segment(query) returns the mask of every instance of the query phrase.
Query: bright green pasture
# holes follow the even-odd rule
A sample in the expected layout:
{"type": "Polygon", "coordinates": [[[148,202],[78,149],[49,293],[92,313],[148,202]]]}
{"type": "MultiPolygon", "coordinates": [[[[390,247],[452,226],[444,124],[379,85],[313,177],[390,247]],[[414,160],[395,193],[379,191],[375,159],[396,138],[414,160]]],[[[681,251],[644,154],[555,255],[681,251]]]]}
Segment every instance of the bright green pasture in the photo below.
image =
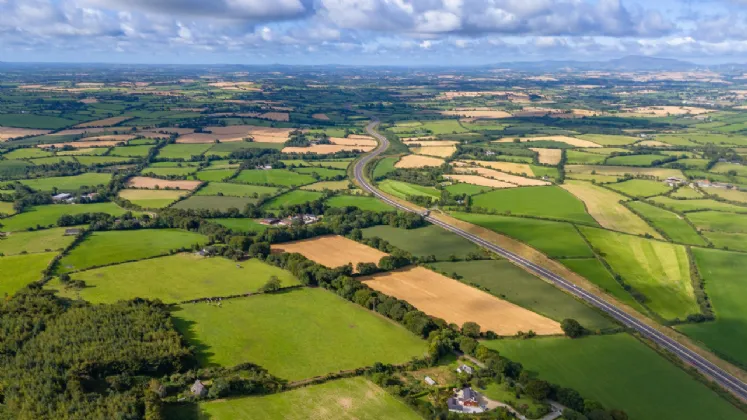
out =
{"type": "Polygon", "coordinates": [[[747,354],[744,350],[744,344],[747,340],[747,309],[744,304],[747,299],[747,278],[744,274],[747,270],[747,255],[738,253],[707,249],[696,249],[692,252],[701,276],[704,280],[707,294],[715,312],[716,320],[709,322],[696,324],[680,325],[677,329],[699,341],[723,357],[735,362],[743,367],[747,367],[747,354]]]}
{"type": "Polygon", "coordinates": [[[9,218],[0,219],[0,224],[4,225],[0,229],[1,231],[18,231],[39,227],[48,227],[56,224],[60,216],[68,214],[73,215],[89,213],[105,213],[116,216],[126,213],[128,211],[112,203],[95,203],[93,204],[59,205],[51,205],[37,206],[26,209],[23,213],[18,214],[9,218]]]}
{"type": "Polygon", "coordinates": [[[196,195],[201,195],[214,196],[219,195],[239,197],[258,197],[262,195],[275,195],[281,188],[273,187],[252,185],[231,183],[210,182],[196,192],[196,195]]]}
{"type": "Polygon", "coordinates": [[[566,318],[572,318],[578,320],[583,326],[592,330],[614,327],[615,324],[590,307],[584,304],[545,281],[519,268],[507,260],[482,260],[478,261],[450,262],[440,262],[430,264],[435,270],[449,275],[455,273],[461,276],[461,281],[468,284],[476,284],[481,288],[485,288],[492,294],[555,320],[561,321],[566,318]]]}
{"type": "Polygon", "coordinates": [[[382,201],[373,197],[365,196],[339,195],[329,198],[325,203],[331,207],[348,207],[350,206],[358,208],[362,210],[377,211],[377,212],[384,211],[394,211],[395,209],[382,201]]]}
{"type": "Polygon", "coordinates": [[[704,246],[706,243],[691,226],[679,215],[641,201],[632,201],[627,203],[634,211],[643,215],[656,228],[661,231],[674,242],[704,246]]]}
{"type": "Polygon", "coordinates": [[[158,209],[166,207],[183,196],[187,194],[185,191],[177,190],[156,190],[134,189],[124,189],[119,192],[119,197],[127,200],[134,204],[143,208],[158,209]]]}
{"type": "Polygon", "coordinates": [[[598,401],[607,408],[617,408],[626,411],[631,419],[646,420],[676,419],[685,420],[719,419],[728,420],[744,419],[744,414],[732,405],[682,370],[627,334],[592,336],[574,340],[566,338],[544,338],[528,340],[495,340],[484,343],[510,359],[523,364],[525,368],[539,373],[541,378],[577,390],[585,397],[598,401]]]}
{"type": "Polygon", "coordinates": [[[674,162],[668,164],[665,166],[672,166],[676,165],[679,166],[683,166],[688,169],[696,169],[705,170],[710,161],[708,159],[688,158],[680,159],[674,162]]]}
{"type": "Polygon", "coordinates": [[[157,177],[184,176],[190,175],[195,172],[198,168],[190,167],[149,167],[142,170],[141,174],[145,175],[147,174],[151,174],[157,177]]]}
{"type": "Polygon", "coordinates": [[[655,161],[660,161],[667,158],[667,156],[657,155],[650,154],[652,155],[639,155],[617,156],[608,158],[604,163],[608,165],[629,166],[648,166],[652,165],[655,161]]]}
{"type": "Polygon", "coordinates": [[[427,351],[427,344],[401,326],[323,289],[300,289],[285,293],[261,295],[238,299],[224,300],[221,306],[205,303],[183,305],[173,312],[175,326],[197,350],[197,358],[203,366],[233,366],[247,362],[261,365],[274,375],[291,380],[297,380],[349,369],[372,365],[376,362],[397,364],[409,361],[412,357],[421,356],[427,351]]]}
{"type": "Polygon", "coordinates": [[[135,146],[124,146],[114,147],[109,154],[111,156],[136,157],[144,157],[148,155],[153,146],[151,145],[139,145],[135,146]]]}
{"type": "Polygon", "coordinates": [[[585,235],[594,248],[599,249],[605,259],[616,273],[620,274],[625,281],[648,298],[646,306],[666,319],[684,319],[690,314],[700,313],[700,310],[695,298],[691,281],[689,262],[684,246],[632,236],[594,228],[580,227],[581,232],[585,235]]]}
{"type": "Polygon", "coordinates": [[[380,160],[376,165],[373,172],[373,178],[376,179],[386,176],[387,174],[397,169],[394,166],[399,159],[399,157],[387,157],[380,160]]]}
{"type": "MultiPolygon", "coordinates": [[[[417,414],[405,404],[363,377],[353,377],[295,389],[281,393],[258,397],[247,397],[201,403],[198,409],[200,413],[195,417],[199,420],[225,420],[259,418],[269,420],[304,420],[324,417],[342,420],[374,420],[387,419],[418,420],[422,417],[417,414]]],[[[183,418],[182,414],[176,414],[174,418],[183,418]]]]}
{"type": "Polygon", "coordinates": [[[210,209],[224,211],[234,208],[242,210],[249,204],[255,203],[257,199],[246,197],[216,196],[198,195],[194,195],[173,205],[173,208],[182,209],[192,209],[196,210],[203,209],[210,209]]]}
{"type": "Polygon", "coordinates": [[[497,190],[473,197],[473,206],[482,208],[500,213],[509,213],[517,215],[524,215],[542,218],[565,220],[597,225],[596,221],[585,211],[584,203],[565,190],[556,186],[544,186],[540,187],[526,187],[497,190]]]}
{"type": "Polygon", "coordinates": [[[735,233],[747,233],[747,215],[712,211],[703,211],[699,212],[688,213],[687,217],[698,229],[728,232],[735,233]]]}
{"type": "Polygon", "coordinates": [[[731,172],[739,176],[747,176],[747,166],[742,165],[733,163],[719,162],[709,171],[716,173],[722,173],[727,174],[731,172]]]}
{"type": "Polygon", "coordinates": [[[350,164],[352,160],[351,159],[333,160],[310,160],[294,159],[292,160],[281,160],[286,166],[307,167],[322,167],[345,170],[350,164]]]}
{"type": "Polygon", "coordinates": [[[2,275],[0,278],[0,298],[4,297],[6,294],[11,295],[28,284],[35,281],[41,280],[43,271],[57,254],[55,253],[36,253],[32,254],[18,255],[0,257],[0,272],[2,275]]]}
{"type": "Polygon", "coordinates": [[[633,197],[649,197],[663,194],[669,192],[672,188],[662,182],[640,179],[633,179],[619,183],[605,185],[611,189],[633,197]]]}
{"type": "Polygon", "coordinates": [[[703,232],[703,234],[716,248],[747,252],[747,234],[743,233],[712,232],[711,232],[703,232]]]}
{"type": "Polygon", "coordinates": [[[259,233],[269,228],[269,225],[263,225],[252,219],[240,218],[220,218],[218,219],[210,219],[210,222],[217,223],[224,226],[237,232],[243,232],[247,233],[254,232],[259,233]]]}
{"type": "Polygon", "coordinates": [[[70,245],[76,236],[64,236],[65,228],[50,229],[31,232],[18,232],[12,233],[6,236],[0,236],[0,254],[8,255],[12,255],[24,253],[34,253],[43,252],[60,251],[70,245]]]}
{"type": "Polygon", "coordinates": [[[593,253],[573,225],[567,223],[515,217],[483,214],[454,212],[452,216],[514,238],[527,244],[551,257],[557,258],[568,257],[593,257],[593,253]]]}
{"type": "Polygon", "coordinates": [[[173,250],[191,247],[196,244],[204,244],[208,242],[208,238],[201,234],[175,229],[141,229],[139,230],[94,232],[74,248],[64,257],[60,260],[58,272],[67,272],[84,270],[93,267],[97,267],[130,261],[134,261],[165,254],[173,250]]]}
{"type": "Polygon", "coordinates": [[[681,187],[676,191],[669,195],[675,198],[692,199],[696,199],[703,198],[703,194],[690,187],[681,187]]]}
{"type": "Polygon", "coordinates": [[[236,173],[236,169],[217,169],[213,170],[208,170],[197,172],[196,176],[198,180],[207,181],[217,181],[215,182],[223,181],[231,177],[236,173]]]}
{"type": "Polygon", "coordinates": [[[436,198],[440,198],[440,191],[432,187],[418,185],[395,180],[391,180],[387,179],[379,183],[378,185],[381,190],[387,193],[400,198],[405,199],[409,196],[420,196],[436,198]]]}
{"type": "Polygon", "coordinates": [[[24,175],[28,169],[34,165],[26,161],[20,160],[0,160],[0,177],[16,177],[24,175]]]}
{"type": "Polygon", "coordinates": [[[298,190],[294,190],[278,196],[266,202],[263,207],[270,209],[277,209],[284,207],[295,205],[302,204],[320,199],[323,195],[321,193],[313,191],[298,190]]]}
{"type": "Polygon", "coordinates": [[[747,206],[739,206],[710,199],[694,199],[678,200],[663,196],[650,198],[651,200],[657,203],[681,212],[689,212],[701,210],[714,210],[727,212],[730,211],[740,213],[747,213],[747,206]]]}
{"type": "Polygon", "coordinates": [[[84,173],[84,174],[72,176],[43,178],[24,180],[18,181],[37,191],[51,191],[55,188],[61,191],[75,191],[84,186],[94,187],[100,185],[107,185],[113,176],[111,174],[103,173],[84,173]]]}
{"type": "Polygon", "coordinates": [[[320,179],[324,180],[328,179],[332,179],[339,176],[344,177],[347,175],[345,170],[334,169],[315,167],[302,167],[293,169],[293,171],[299,173],[309,175],[313,174],[317,174],[320,179]]]}
{"type": "Polygon", "coordinates": [[[75,156],[75,160],[76,160],[82,165],[87,166],[102,165],[102,166],[121,163],[132,162],[134,158],[111,156],[75,156]]]}
{"type": "Polygon", "coordinates": [[[605,162],[606,156],[599,154],[592,153],[574,150],[566,150],[567,163],[572,164],[601,164],[605,162]]]}
{"type": "Polygon", "coordinates": [[[480,253],[480,248],[469,241],[453,233],[434,225],[413,229],[402,229],[386,225],[381,225],[363,229],[364,238],[377,237],[383,239],[396,247],[409,252],[416,257],[434,256],[438,260],[447,260],[453,257],[464,259],[471,253],[480,253]]]}
{"type": "Polygon", "coordinates": [[[443,188],[447,191],[452,195],[473,195],[490,191],[493,189],[491,187],[481,186],[463,183],[456,183],[443,188]]]}
{"type": "Polygon", "coordinates": [[[54,116],[28,114],[27,112],[23,114],[0,114],[0,126],[5,126],[22,128],[41,129],[47,129],[54,130],[70,126],[78,123],[79,121],[72,120],[54,116]]]}
{"type": "Polygon", "coordinates": [[[54,154],[45,150],[38,148],[34,147],[32,148],[21,148],[13,150],[7,153],[3,154],[3,159],[23,159],[38,158],[49,157],[54,156],[54,154]]]}
{"type": "Polygon", "coordinates": [[[306,185],[301,187],[302,190],[317,191],[322,191],[327,190],[334,191],[349,190],[352,184],[349,180],[345,179],[340,181],[321,181],[311,184],[306,185]]]}
{"type": "Polygon", "coordinates": [[[50,157],[36,158],[27,160],[35,165],[52,165],[64,163],[74,163],[78,161],[75,158],[70,156],[54,156],[50,157]]]}
{"type": "Polygon", "coordinates": [[[647,313],[647,310],[634,299],[631,294],[626,291],[619,282],[616,281],[612,275],[602,263],[596,258],[580,258],[578,259],[563,259],[558,261],[571,270],[585,278],[603,289],[619,300],[638,310],[643,313],[647,313]]]}
{"type": "Polygon", "coordinates": [[[239,263],[220,257],[208,258],[186,253],[99,268],[71,274],[72,279],[85,281],[86,287],[80,290],[72,290],[62,287],[57,280],[51,283],[50,287],[59,289],[63,295],[70,297],[78,297],[94,303],[112,303],[117,301],[138,298],[159,299],[167,303],[176,303],[188,300],[207,297],[228,296],[255,292],[273,276],[279,278],[283,287],[298,285],[299,281],[288,272],[255,259],[246,260],[239,263]]]}
{"type": "Polygon", "coordinates": [[[0,216],[5,215],[12,215],[16,213],[13,202],[0,202],[0,216]]]}
{"type": "Polygon", "coordinates": [[[201,155],[213,146],[212,144],[169,144],[161,148],[157,156],[158,158],[171,159],[179,159],[190,160],[192,156],[196,156],[201,155]]]}
{"type": "Polygon", "coordinates": [[[594,134],[585,134],[576,137],[586,140],[605,146],[610,146],[625,145],[632,144],[640,140],[640,138],[630,136],[616,135],[594,134]]]}
{"type": "Polygon", "coordinates": [[[288,186],[298,186],[312,183],[316,180],[311,175],[301,174],[285,169],[271,169],[269,170],[243,170],[233,180],[234,182],[250,184],[288,186]]]}

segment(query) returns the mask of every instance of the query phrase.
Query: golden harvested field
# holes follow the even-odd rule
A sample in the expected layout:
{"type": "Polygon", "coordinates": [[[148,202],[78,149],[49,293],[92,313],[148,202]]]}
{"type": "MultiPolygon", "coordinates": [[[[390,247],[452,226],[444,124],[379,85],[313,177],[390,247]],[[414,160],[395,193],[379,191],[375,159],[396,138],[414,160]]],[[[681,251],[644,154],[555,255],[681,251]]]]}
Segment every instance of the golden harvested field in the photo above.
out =
{"type": "Polygon", "coordinates": [[[80,128],[101,127],[107,127],[115,125],[120,123],[131,118],[126,116],[117,116],[119,117],[114,117],[93,121],[91,121],[74,126],[74,128],[80,128]]]}
{"type": "Polygon", "coordinates": [[[593,172],[598,175],[623,176],[626,174],[648,176],[663,179],[670,177],[686,178],[682,172],[678,169],[656,168],[643,168],[619,166],[585,165],[566,165],[565,169],[567,173],[586,174],[590,174],[593,172]]]}
{"type": "Polygon", "coordinates": [[[388,254],[338,235],[327,235],[304,240],[272,245],[271,250],[275,252],[298,253],[315,262],[330,268],[339,267],[351,263],[354,269],[359,262],[378,263],[380,259],[388,254]]]}
{"type": "Polygon", "coordinates": [[[511,184],[506,182],[488,178],[482,176],[476,175],[445,175],[443,177],[451,180],[474,185],[490,187],[495,188],[512,188],[517,186],[515,184],[511,184]]]}
{"type": "Polygon", "coordinates": [[[446,158],[452,155],[456,152],[456,146],[436,146],[434,147],[411,147],[410,150],[415,154],[433,156],[446,158]]]}
{"type": "Polygon", "coordinates": [[[259,115],[259,118],[272,120],[275,121],[281,121],[286,122],[290,120],[290,115],[286,112],[268,112],[259,115]]]}
{"type": "Polygon", "coordinates": [[[195,189],[203,182],[199,181],[179,180],[166,180],[148,177],[137,176],[129,179],[127,183],[127,187],[132,188],[155,189],[158,187],[161,189],[172,188],[170,189],[191,190],[195,189]]]}
{"type": "Polygon", "coordinates": [[[20,128],[10,127],[6,127],[0,126],[0,142],[6,141],[10,139],[21,137],[30,136],[41,135],[49,133],[49,130],[43,130],[20,128]]]}
{"type": "Polygon", "coordinates": [[[454,146],[459,143],[458,141],[440,140],[416,140],[412,141],[404,141],[403,143],[408,146],[412,146],[417,145],[421,147],[435,147],[454,146]]]}
{"type": "Polygon", "coordinates": [[[418,309],[431,316],[443,319],[449,323],[454,323],[460,326],[467,322],[475,322],[481,326],[482,331],[491,330],[503,336],[515,335],[519,331],[527,332],[531,330],[540,335],[561,334],[562,332],[558,323],[514,304],[500,299],[485,292],[421,267],[411,267],[374,276],[362,278],[366,285],[385,294],[407,301],[418,309]]]}
{"type": "Polygon", "coordinates": [[[525,174],[529,176],[533,176],[535,175],[531,167],[526,164],[514,163],[510,162],[490,161],[467,160],[463,161],[458,161],[456,165],[462,166],[466,163],[472,165],[482,166],[506,172],[517,174],[525,174]]]}
{"type": "Polygon", "coordinates": [[[308,147],[286,147],[282,149],[282,153],[298,153],[302,154],[306,153],[321,154],[330,154],[342,151],[358,151],[367,152],[375,148],[375,146],[348,146],[331,144],[333,145],[315,145],[308,147]]]}
{"type": "Polygon", "coordinates": [[[619,202],[628,200],[626,197],[602,187],[583,181],[567,180],[561,187],[581,200],[585,205],[587,212],[603,227],[621,232],[633,234],[650,234],[656,238],[661,239],[660,234],[643,220],[619,202]]]}
{"type": "MultiPolygon", "coordinates": [[[[559,135],[557,136],[550,136],[528,137],[520,138],[520,142],[525,142],[540,141],[544,140],[549,141],[563,142],[576,147],[599,148],[603,146],[597,144],[590,141],[580,139],[566,136],[559,135]]],[[[514,141],[515,137],[506,137],[494,142],[501,143],[510,143],[514,141]]]]}
{"type": "Polygon", "coordinates": [[[214,87],[225,90],[246,91],[261,91],[254,82],[214,82],[207,85],[214,87]]]}
{"type": "Polygon", "coordinates": [[[329,139],[333,144],[347,146],[377,146],[377,141],[370,137],[362,138],[359,137],[353,138],[350,137],[346,138],[330,137],[329,139]]]}
{"type": "Polygon", "coordinates": [[[346,138],[351,139],[372,139],[372,137],[368,135],[355,134],[351,134],[346,138]]]}
{"type": "Polygon", "coordinates": [[[213,143],[216,139],[222,142],[232,142],[243,141],[244,138],[253,137],[255,142],[278,143],[284,143],[288,138],[293,129],[255,126],[245,125],[236,125],[238,126],[215,127],[206,127],[205,130],[212,133],[193,133],[180,136],[175,143],[213,143]]]}
{"type": "Polygon", "coordinates": [[[543,164],[553,165],[557,165],[560,163],[562,156],[562,150],[558,149],[536,148],[531,148],[529,149],[538,153],[538,161],[543,164]]]}
{"type": "Polygon", "coordinates": [[[637,146],[660,147],[672,147],[672,145],[660,141],[652,140],[647,140],[636,143],[637,146]]]}
{"type": "Polygon", "coordinates": [[[36,147],[43,148],[62,148],[65,146],[70,146],[77,149],[80,148],[105,147],[115,146],[122,143],[121,141],[79,141],[75,142],[56,143],[50,144],[41,144],[36,147]]]}
{"type": "Polygon", "coordinates": [[[443,99],[450,100],[456,98],[488,96],[504,96],[513,94],[513,92],[507,91],[453,91],[449,92],[444,92],[440,93],[436,99],[443,99]]]}
{"type": "Polygon", "coordinates": [[[81,99],[79,102],[86,104],[90,104],[97,103],[99,102],[97,98],[83,98],[85,99],[81,99]]]}
{"type": "Polygon", "coordinates": [[[312,118],[318,120],[324,121],[328,121],[331,119],[325,114],[321,113],[317,113],[312,115],[312,118]]]}
{"type": "Polygon", "coordinates": [[[468,174],[475,173],[484,177],[490,178],[520,186],[539,186],[550,185],[550,182],[527,178],[516,175],[509,174],[491,169],[479,167],[471,167],[461,166],[455,168],[455,171],[461,174],[468,174]]]}
{"type": "Polygon", "coordinates": [[[441,166],[444,162],[444,160],[439,158],[425,156],[419,155],[405,155],[399,159],[399,161],[395,164],[395,168],[411,168],[434,167],[441,166]]]}
{"type": "Polygon", "coordinates": [[[441,111],[441,115],[452,116],[457,116],[469,118],[484,119],[494,119],[509,118],[513,115],[505,111],[499,110],[489,110],[461,109],[457,109],[452,111],[441,111]]]}
{"type": "Polygon", "coordinates": [[[622,114],[627,115],[660,116],[677,115],[699,115],[716,111],[712,110],[706,109],[705,108],[684,106],[651,106],[649,107],[638,107],[622,114]]]}

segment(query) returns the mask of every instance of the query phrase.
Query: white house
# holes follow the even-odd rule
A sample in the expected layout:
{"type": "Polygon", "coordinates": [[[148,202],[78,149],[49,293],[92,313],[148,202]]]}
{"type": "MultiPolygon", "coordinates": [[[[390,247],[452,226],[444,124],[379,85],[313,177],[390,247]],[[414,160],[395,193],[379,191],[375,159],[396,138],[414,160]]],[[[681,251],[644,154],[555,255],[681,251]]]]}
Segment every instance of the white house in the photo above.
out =
{"type": "Polygon", "coordinates": [[[465,364],[461,364],[456,370],[456,372],[471,375],[474,373],[474,369],[471,367],[465,364]]]}

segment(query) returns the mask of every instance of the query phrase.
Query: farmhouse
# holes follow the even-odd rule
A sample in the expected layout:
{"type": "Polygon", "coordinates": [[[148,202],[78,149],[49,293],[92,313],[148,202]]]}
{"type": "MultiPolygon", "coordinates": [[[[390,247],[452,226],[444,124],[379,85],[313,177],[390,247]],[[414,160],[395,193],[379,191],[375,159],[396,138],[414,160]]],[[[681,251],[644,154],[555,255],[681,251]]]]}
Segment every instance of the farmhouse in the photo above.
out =
{"type": "Polygon", "coordinates": [[[195,381],[195,383],[191,386],[190,390],[194,396],[198,397],[202,397],[206,395],[207,393],[207,389],[202,382],[199,379],[195,381]]]}
{"type": "Polygon", "coordinates": [[[716,182],[711,182],[707,180],[699,180],[695,182],[698,187],[705,188],[714,188],[731,189],[734,187],[732,184],[716,182]]]}
{"type": "Polygon", "coordinates": [[[456,370],[456,372],[465,374],[472,375],[474,372],[473,368],[465,364],[461,364],[456,370]]]}
{"type": "Polygon", "coordinates": [[[686,184],[687,182],[686,180],[676,177],[669,177],[664,181],[668,186],[673,187],[686,184]]]}
{"type": "Polygon", "coordinates": [[[55,201],[64,201],[69,200],[72,196],[71,194],[67,193],[61,193],[56,195],[55,195],[51,198],[55,201]]]}
{"type": "Polygon", "coordinates": [[[454,393],[452,397],[447,400],[447,403],[449,411],[454,412],[474,414],[485,412],[487,407],[481,403],[481,395],[469,387],[466,387],[462,389],[454,389],[454,393]]]}

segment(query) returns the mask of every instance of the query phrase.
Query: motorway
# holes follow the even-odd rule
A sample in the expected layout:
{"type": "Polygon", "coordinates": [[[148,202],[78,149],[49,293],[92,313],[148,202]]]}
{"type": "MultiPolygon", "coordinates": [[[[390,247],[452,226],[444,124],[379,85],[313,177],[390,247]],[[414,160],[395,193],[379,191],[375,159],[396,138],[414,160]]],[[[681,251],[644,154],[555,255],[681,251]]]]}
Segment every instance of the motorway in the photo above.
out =
{"type": "MultiPolygon", "coordinates": [[[[743,400],[747,400],[747,384],[732,375],[682,344],[647,325],[603,299],[579,287],[560,276],[536,264],[491,243],[477,236],[425,214],[422,214],[428,222],[437,225],[462,237],[505,258],[561,288],[603,311],[627,327],[637,331],[643,336],[647,338],[676,355],[684,362],[694,367],[703,374],[716,382],[743,400]]],[[[376,131],[379,121],[374,119],[366,128],[367,132],[379,141],[378,147],[359,161],[354,168],[354,176],[361,187],[388,204],[403,211],[413,212],[417,211],[391,199],[373,186],[364,175],[366,165],[387,149],[389,144],[388,140],[376,131]]]]}

